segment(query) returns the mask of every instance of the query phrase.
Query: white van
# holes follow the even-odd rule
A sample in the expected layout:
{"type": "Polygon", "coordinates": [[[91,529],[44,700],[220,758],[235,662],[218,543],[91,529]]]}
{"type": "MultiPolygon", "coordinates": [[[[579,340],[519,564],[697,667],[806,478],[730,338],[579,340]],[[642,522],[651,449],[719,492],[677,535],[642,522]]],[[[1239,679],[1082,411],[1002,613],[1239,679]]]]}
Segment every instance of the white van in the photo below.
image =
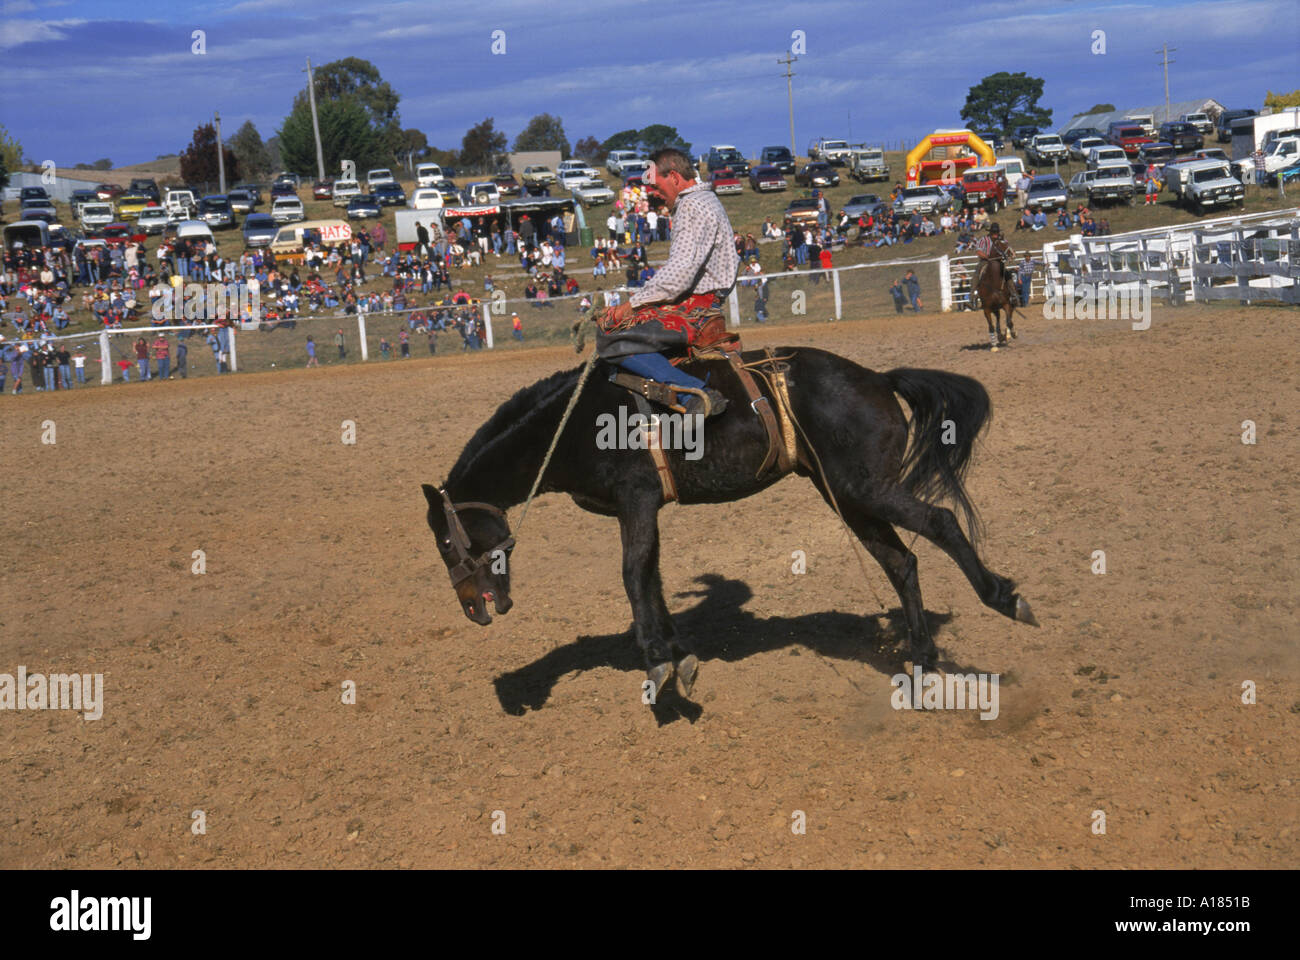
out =
{"type": "Polygon", "coordinates": [[[418,187],[432,187],[440,180],[444,178],[440,165],[436,163],[419,163],[416,168],[416,179],[418,187]]]}
{"type": "Polygon", "coordinates": [[[1137,114],[1130,114],[1123,118],[1123,122],[1140,126],[1147,135],[1154,138],[1157,132],[1157,128],[1154,122],[1154,116],[1151,114],[1135,113],[1137,114]]]}
{"type": "Polygon", "coordinates": [[[1102,166],[1128,163],[1128,157],[1123,148],[1109,145],[1090,148],[1087,156],[1087,168],[1095,170],[1102,166]]]}
{"type": "Polygon", "coordinates": [[[377,168],[368,171],[366,179],[367,183],[367,191],[372,194],[376,186],[383,183],[397,183],[391,172],[388,168],[377,168]]]}
{"type": "Polygon", "coordinates": [[[438,209],[443,207],[444,203],[442,193],[437,187],[421,187],[413,191],[408,200],[408,208],[415,210],[438,209]]]}
{"type": "Polygon", "coordinates": [[[995,166],[1003,170],[1009,189],[1014,191],[1021,178],[1025,175],[1024,161],[1018,157],[1011,156],[996,158],[995,166]]]}

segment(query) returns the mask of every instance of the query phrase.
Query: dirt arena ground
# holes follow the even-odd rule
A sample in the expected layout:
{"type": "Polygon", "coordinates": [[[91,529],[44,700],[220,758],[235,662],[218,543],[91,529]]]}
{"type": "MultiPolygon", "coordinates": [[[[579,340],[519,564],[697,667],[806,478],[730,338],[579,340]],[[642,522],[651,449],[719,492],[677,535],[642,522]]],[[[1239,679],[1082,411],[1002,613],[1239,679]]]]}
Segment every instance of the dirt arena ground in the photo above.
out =
{"type": "Polygon", "coordinates": [[[985,562],[1019,581],[1043,627],[1016,625],[983,608],[953,563],[927,542],[917,541],[922,587],[948,669],[1002,674],[1000,716],[891,710],[889,676],[905,668],[897,601],[878,568],[866,583],[836,520],[808,483],[791,477],[745,503],[662,511],[664,573],[670,606],[706,658],[693,711],[655,712],[640,703],[641,664],[620,579],[617,525],[552,495],[533,506],[513,561],[515,609],[483,630],[460,614],[425,522],[420,482],[438,482],[474,429],[514,389],[576,361],[562,348],[192,380],[145,387],[0,398],[7,508],[0,519],[0,672],[103,672],[106,704],[98,722],[67,711],[0,712],[0,867],[55,867],[1296,867],[1300,754],[1297,625],[1298,386],[1294,310],[1157,309],[1151,329],[1135,333],[1126,322],[1021,321],[1022,340],[996,356],[980,348],[982,319],[936,314],[748,332],[748,344],[818,344],[875,367],[931,366],[976,376],[992,393],[995,413],[968,482],[986,523],[985,562]],[[791,573],[792,551],[807,551],[808,573],[791,573]],[[356,421],[356,446],[340,443],[343,420],[356,421]],[[1258,443],[1241,443],[1245,419],[1257,423],[1258,443]],[[41,444],[43,420],[55,421],[57,443],[41,444]],[[357,704],[340,702],[345,680],[357,683],[357,704]],[[207,573],[192,574],[193,550],[205,551],[207,573]],[[1107,573],[1093,574],[1093,551],[1105,550],[1107,573]],[[1242,704],[1243,682],[1254,682],[1258,703],[1242,704]],[[806,835],[791,832],[794,811],[806,814],[806,835]],[[207,833],[190,830],[201,809],[207,833]]]}

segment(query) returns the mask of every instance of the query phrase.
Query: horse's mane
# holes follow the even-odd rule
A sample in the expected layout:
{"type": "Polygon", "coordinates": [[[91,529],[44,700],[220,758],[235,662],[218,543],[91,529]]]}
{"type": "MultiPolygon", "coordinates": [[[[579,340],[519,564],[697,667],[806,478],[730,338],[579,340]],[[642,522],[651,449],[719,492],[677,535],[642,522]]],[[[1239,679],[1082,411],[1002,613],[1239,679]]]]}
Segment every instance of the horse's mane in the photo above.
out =
{"type": "Polygon", "coordinates": [[[558,371],[546,378],[521,389],[499,406],[493,414],[471,437],[447,477],[448,482],[465,475],[489,446],[499,440],[504,441],[523,431],[531,428],[535,420],[543,414],[550,401],[575,383],[580,368],[558,371]]]}

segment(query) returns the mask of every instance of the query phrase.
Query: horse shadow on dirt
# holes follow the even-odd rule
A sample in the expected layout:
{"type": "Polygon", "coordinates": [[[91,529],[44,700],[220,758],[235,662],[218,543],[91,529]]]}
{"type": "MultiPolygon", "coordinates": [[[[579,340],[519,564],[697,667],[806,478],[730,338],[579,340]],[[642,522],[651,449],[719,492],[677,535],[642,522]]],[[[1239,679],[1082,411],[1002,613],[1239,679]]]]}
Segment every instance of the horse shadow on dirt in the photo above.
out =
{"type": "MultiPolygon", "coordinates": [[[[828,659],[864,663],[886,677],[905,671],[910,648],[902,608],[867,616],[837,611],[811,613],[793,617],[757,617],[743,608],[755,595],[747,583],[711,573],[695,578],[701,589],[679,593],[676,597],[701,597],[701,601],[692,608],[672,615],[678,634],[693,641],[706,672],[711,661],[735,662],[763,652],[798,646],[828,659]]],[[[560,678],[572,672],[608,667],[637,676],[636,684],[628,683],[629,696],[635,696],[645,670],[641,651],[631,630],[615,634],[578,636],[572,643],[556,648],[531,663],[497,677],[493,682],[501,706],[507,713],[518,716],[543,708],[560,678]]],[[[651,708],[661,726],[682,718],[692,723],[702,715],[703,707],[680,696],[671,684],[651,708]]],[[[951,613],[925,612],[933,635],[952,618],[951,613]]],[[[964,668],[943,659],[940,667],[949,672],[965,672],[964,668]]]]}

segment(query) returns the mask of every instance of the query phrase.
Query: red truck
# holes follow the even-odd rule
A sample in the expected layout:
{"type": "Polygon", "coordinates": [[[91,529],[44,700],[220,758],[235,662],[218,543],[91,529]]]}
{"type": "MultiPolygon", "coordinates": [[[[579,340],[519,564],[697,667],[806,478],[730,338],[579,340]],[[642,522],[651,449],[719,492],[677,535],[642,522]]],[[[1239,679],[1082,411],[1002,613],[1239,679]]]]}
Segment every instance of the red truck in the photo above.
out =
{"type": "Polygon", "coordinates": [[[1115,146],[1122,148],[1129,157],[1136,158],[1143,145],[1156,143],[1146,132],[1144,128],[1131,122],[1111,124],[1109,133],[1108,142],[1115,146]]]}
{"type": "Polygon", "coordinates": [[[1009,188],[1004,171],[998,167],[976,167],[966,172],[961,179],[965,197],[964,202],[967,206],[983,206],[992,213],[1008,205],[1007,193],[1009,188]]]}

